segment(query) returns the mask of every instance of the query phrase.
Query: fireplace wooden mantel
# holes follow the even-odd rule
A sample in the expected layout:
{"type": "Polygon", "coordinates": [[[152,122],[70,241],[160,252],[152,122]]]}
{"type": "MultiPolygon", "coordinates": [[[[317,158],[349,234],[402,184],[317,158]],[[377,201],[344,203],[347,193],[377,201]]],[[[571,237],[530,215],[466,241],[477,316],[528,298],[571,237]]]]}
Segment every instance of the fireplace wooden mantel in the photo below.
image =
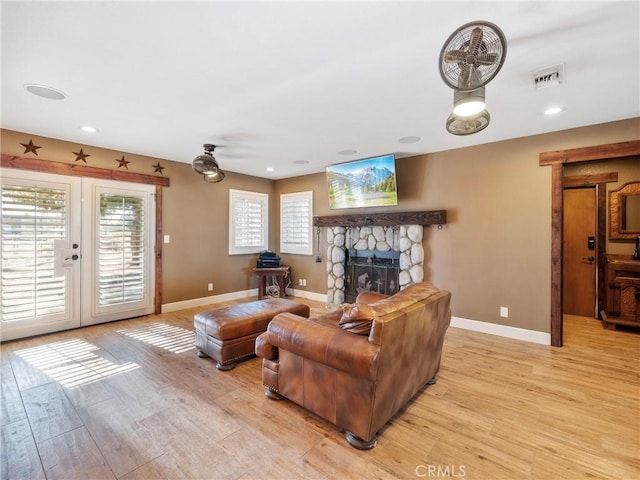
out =
{"type": "Polygon", "coordinates": [[[319,227],[331,227],[338,226],[349,227],[372,226],[388,226],[411,225],[441,225],[446,224],[446,210],[433,210],[431,211],[422,211],[400,212],[340,215],[320,216],[314,217],[314,226],[319,227]]]}

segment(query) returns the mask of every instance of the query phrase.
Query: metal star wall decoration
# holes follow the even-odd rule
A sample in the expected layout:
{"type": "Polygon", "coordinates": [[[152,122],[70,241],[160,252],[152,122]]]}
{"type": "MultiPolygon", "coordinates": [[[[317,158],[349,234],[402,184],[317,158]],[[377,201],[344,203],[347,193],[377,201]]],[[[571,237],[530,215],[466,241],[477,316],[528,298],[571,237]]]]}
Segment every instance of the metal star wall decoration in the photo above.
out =
{"type": "Polygon", "coordinates": [[[158,163],[154,165],[152,165],[154,169],[154,173],[160,173],[162,176],[163,172],[162,172],[165,167],[161,166],[158,161],[158,163]]]}
{"type": "Polygon", "coordinates": [[[125,160],[124,154],[121,159],[117,159],[115,160],[119,163],[118,168],[124,167],[124,168],[128,170],[128,164],[132,162],[125,160]]]}
{"type": "Polygon", "coordinates": [[[87,158],[92,155],[86,154],[84,153],[82,147],[79,152],[72,152],[76,157],[75,161],[82,161],[86,164],[87,163],[86,158],[87,158]]]}
{"type": "Polygon", "coordinates": [[[42,148],[41,146],[36,146],[33,142],[31,138],[28,144],[22,143],[20,144],[25,147],[25,149],[24,154],[29,153],[33,153],[37,156],[38,156],[37,149],[42,148]]]}

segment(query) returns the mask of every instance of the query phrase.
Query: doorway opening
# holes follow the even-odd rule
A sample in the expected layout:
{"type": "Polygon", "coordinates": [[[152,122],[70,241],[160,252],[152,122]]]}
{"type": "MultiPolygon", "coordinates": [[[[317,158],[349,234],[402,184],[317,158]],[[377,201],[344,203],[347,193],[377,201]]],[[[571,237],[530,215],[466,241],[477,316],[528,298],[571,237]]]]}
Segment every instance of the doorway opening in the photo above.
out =
{"type": "MultiPolygon", "coordinates": [[[[562,331],[563,324],[562,313],[562,229],[563,207],[564,166],[568,164],[604,161],[610,159],[640,156],[640,140],[564,150],[545,152],[539,153],[539,166],[551,166],[551,229],[552,233],[551,244],[551,303],[550,307],[551,339],[551,346],[563,346],[562,331]]],[[[606,230],[600,229],[599,235],[604,235],[606,230]]],[[[602,194],[598,199],[599,205],[601,200],[602,194]]],[[[600,257],[599,262],[604,260],[600,257]]]]}

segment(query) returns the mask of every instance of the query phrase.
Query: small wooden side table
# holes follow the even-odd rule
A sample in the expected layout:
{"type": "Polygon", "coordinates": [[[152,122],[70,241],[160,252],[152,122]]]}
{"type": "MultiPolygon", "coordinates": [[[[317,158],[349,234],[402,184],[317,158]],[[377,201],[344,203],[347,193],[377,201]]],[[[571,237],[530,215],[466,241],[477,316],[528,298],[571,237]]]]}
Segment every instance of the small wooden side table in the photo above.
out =
{"type": "Polygon", "coordinates": [[[254,272],[258,278],[258,298],[262,299],[266,297],[284,297],[286,293],[285,291],[286,285],[285,280],[290,274],[290,266],[286,265],[279,266],[281,267],[267,268],[254,268],[254,272]],[[271,285],[267,285],[267,277],[271,277],[272,282],[271,285]]]}

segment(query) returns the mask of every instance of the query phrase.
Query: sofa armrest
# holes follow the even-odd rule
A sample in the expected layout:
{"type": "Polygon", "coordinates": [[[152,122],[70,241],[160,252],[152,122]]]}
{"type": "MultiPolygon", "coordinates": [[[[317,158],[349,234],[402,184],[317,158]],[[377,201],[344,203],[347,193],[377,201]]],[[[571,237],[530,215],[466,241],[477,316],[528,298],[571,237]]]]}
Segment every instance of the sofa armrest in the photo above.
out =
{"type": "Polygon", "coordinates": [[[278,349],[269,342],[266,333],[262,333],[256,338],[255,343],[255,352],[257,356],[269,360],[278,360],[278,349]]]}
{"type": "Polygon", "coordinates": [[[366,336],[359,335],[344,331],[341,327],[314,322],[312,318],[308,319],[291,313],[281,313],[271,321],[265,334],[269,343],[276,347],[358,377],[374,380],[377,372],[377,368],[379,347],[370,343],[366,336]]]}

